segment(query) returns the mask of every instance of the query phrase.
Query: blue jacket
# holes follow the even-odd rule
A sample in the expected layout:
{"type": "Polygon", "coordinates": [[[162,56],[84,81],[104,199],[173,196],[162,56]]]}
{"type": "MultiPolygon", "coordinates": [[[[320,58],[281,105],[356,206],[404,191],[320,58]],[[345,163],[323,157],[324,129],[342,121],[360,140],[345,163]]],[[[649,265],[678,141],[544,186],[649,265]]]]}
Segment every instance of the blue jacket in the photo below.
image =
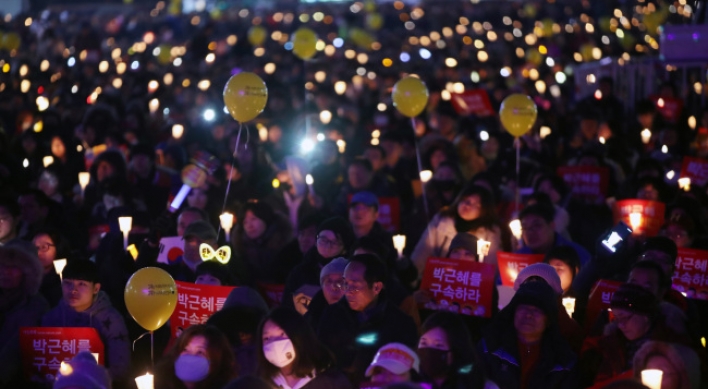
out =
{"type": "Polygon", "coordinates": [[[104,344],[106,355],[107,367],[113,380],[120,380],[126,377],[129,372],[130,364],[130,341],[123,317],[111,304],[108,295],[101,290],[97,295],[91,307],[82,312],[77,312],[62,299],[58,306],[46,313],[42,319],[41,326],[46,327],[91,327],[96,329],[104,344]]]}
{"type": "MultiPolygon", "coordinates": [[[[563,246],[569,246],[573,248],[577,253],[579,257],[581,263],[581,267],[584,267],[591,259],[591,254],[580,245],[569,240],[557,233],[555,233],[554,247],[563,246]]],[[[530,248],[525,246],[515,252],[521,254],[538,254],[533,252],[530,248]]]]}

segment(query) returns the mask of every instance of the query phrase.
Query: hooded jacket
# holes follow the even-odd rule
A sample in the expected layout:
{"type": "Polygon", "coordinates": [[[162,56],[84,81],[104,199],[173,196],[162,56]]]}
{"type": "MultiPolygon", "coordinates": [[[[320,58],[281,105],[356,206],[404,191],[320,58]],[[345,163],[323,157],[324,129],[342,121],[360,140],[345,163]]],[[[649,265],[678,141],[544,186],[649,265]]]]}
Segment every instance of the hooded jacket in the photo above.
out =
{"type": "Polygon", "coordinates": [[[38,325],[43,314],[49,309],[49,304],[39,293],[31,296],[26,296],[9,310],[0,314],[0,348],[0,365],[0,387],[2,387],[10,381],[16,378],[20,368],[19,359],[20,354],[19,333],[20,327],[30,327],[38,325]]]}
{"type": "Polygon", "coordinates": [[[99,291],[95,298],[93,303],[86,311],[78,312],[69,306],[63,298],[58,305],[42,317],[41,326],[46,327],[91,327],[96,329],[104,343],[108,370],[114,380],[119,380],[127,376],[130,365],[130,342],[127,329],[123,318],[119,312],[111,305],[109,297],[105,292],[99,291]]]}
{"type": "Polygon", "coordinates": [[[239,230],[237,235],[236,246],[238,253],[238,257],[245,262],[248,270],[248,274],[254,278],[250,281],[256,281],[268,283],[277,283],[274,270],[277,266],[277,255],[284,246],[289,242],[292,232],[288,221],[280,215],[276,215],[276,219],[268,226],[261,236],[256,239],[252,239],[248,237],[243,229],[239,230]]]}

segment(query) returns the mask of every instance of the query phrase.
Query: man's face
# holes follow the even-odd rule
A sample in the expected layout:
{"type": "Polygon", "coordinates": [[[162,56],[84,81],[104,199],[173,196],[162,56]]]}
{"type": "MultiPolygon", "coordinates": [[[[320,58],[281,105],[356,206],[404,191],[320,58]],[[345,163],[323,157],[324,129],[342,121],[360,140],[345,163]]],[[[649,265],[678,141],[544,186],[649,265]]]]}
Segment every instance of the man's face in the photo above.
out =
{"type": "Polygon", "coordinates": [[[535,251],[548,248],[552,246],[555,237],[554,224],[548,222],[541,217],[536,215],[528,215],[521,221],[522,227],[522,237],[524,244],[532,250],[535,251]]]}
{"type": "Polygon", "coordinates": [[[299,231],[297,236],[299,249],[302,253],[306,253],[308,251],[316,244],[317,232],[316,226],[310,226],[299,231]]]}
{"type": "Polygon", "coordinates": [[[660,286],[659,281],[659,276],[654,270],[641,268],[634,268],[630,273],[628,279],[628,283],[629,283],[641,286],[648,290],[658,298],[662,299],[665,292],[664,288],[660,286]]]}
{"type": "Polygon", "coordinates": [[[317,236],[316,244],[318,252],[322,257],[327,258],[333,258],[341,254],[344,249],[344,245],[342,241],[336,235],[333,231],[329,230],[322,230],[317,236]]]}
{"type": "Polygon", "coordinates": [[[378,217],[378,212],[375,207],[360,203],[355,203],[350,206],[349,211],[349,220],[352,225],[356,228],[363,228],[368,229],[372,228],[378,217]]]}
{"type": "Polygon", "coordinates": [[[378,171],[385,165],[385,161],[381,152],[379,149],[371,148],[367,148],[364,152],[364,157],[368,159],[370,162],[374,171],[378,171]]]}
{"type": "Polygon", "coordinates": [[[131,162],[132,168],[135,173],[139,176],[143,178],[148,176],[152,168],[152,162],[148,156],[141,154],[139,154],[132,157],[131,162]]]}
{"type": "Polygon", "coordinates": [[[8,210],[3,207],[0,207],[0,243],[5,243],[14,238],[16,225],[18,220],[10,214],[8,210]]]}
{"type": "Polygon", "coordinates": [[[633,313],[624,309],[616,308],[612,311],[614,316],[613,320],[626,338],[631,341],[640,338],[650,330],[650,319],[646,316],[633,313]]]}
{"type": "Polygon", "coordinates": [[[46,216],[48,211],[47,207],[40,206],[33,195],[25,195],[19,197],[18,201],[21,211],[21,216],[22,220],[29,224],[35,224],[43,220],[46,216]]]}
{"type": "Polygon", "coordinates": [[[528,338],[539,338],[545,330],[547,325],[547,317],[541,309],[535,306],[524,304],[519,304],[515,311],[514,320],[514,325],[518,333],[523,335],[528,338]]]}
{"type": "Polygon", "coordinates": [[[180,214],[177,221],[177,236],[183,236],[184,232],[188,225],[189,225],[193,222],[198,220],[202,220],[202,219],[199,213],[189,211],[185,211],[180,214]]]}
{"type": "Polygon", "coordinates": [[[367,188],[371,180],[371,172],[367,171],[365,168],[358,164],[354,164],[348,167],[348,177],[349,183],[353,189],[358,190],[362,190],[367,188]]]}
{"type": "Polygon", "coordinates": [[[93,303],[94,299],[100,288],[100,284],[84,280],[70,279],[62,279],[62,285],[63,297],[67,304],[77,312],[82,312],[88,309],[93,303]]]}
{"type": "Polygon", "coordinates": [[[351,262],[346,268],[344,274],[346,291],[345,296],[351,309],[358,312],[362,312],[375,301],[383,286],[381,282],[376,282],[370,287],[364,278],[366,267],[362,264],[358,262],[351,262]]]}

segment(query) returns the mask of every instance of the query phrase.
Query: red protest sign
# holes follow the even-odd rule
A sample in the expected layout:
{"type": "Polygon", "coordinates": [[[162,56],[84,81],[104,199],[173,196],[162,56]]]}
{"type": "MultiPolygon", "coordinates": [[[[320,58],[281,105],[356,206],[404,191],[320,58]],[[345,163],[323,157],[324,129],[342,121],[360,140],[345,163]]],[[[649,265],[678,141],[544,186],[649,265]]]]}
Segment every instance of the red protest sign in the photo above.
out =
{"type": "Polygon", "coordinates": [[[205,285],[176,281],[178,297],[178,303],[170,319],[171,336],[176,339],[179,328],[185,329],[192,325],[205,323],[212,314],[221,309],[229,294],[234,288],[230,286],[217,286],[205,285]]]}
{"type": "Polygon", "coordinates": [[[702,250],[683,248],[679,248],[675,266],[675,271],[672,280],[672,287],[680,292],[685,293],[686,297],[708,300],[708,251],[702,250]]]}
{"type": "Polygon", "coordinates": [[[612,296],[622,283],[619,281],[600,279],[594,285],[589,296],[588,303],[586,310],[586,317],[585,321],[586,325],[590,327],[594,325],[601,312],[609,308],[610,308],[610,303],[612,296]]]}
{"type": "Polygon", "coordinates": [[[635,234],[644,235],[649,237],[657,236],[664,222],[665,204],[661,202],[648,200],[632,199],[616,201],[615,208],[615,223],[621,221],[630,226],[635,234]],[[639,217],[630,216],[634,214],[639,217]]]}
{"type": "Polygon", "coordinates": [[[451,93],[451,102],[457,113],[464,116],[474,114],[480,117],[494,116],[495,113],[490,102],[487,92],[483,89],[474,89],[459,93],[451,93]]]}
{"type": "Polygon", "coordinates": [[[681,171],[680,176],[682,178],[686,177],[691,179],[691,183],[697,185],[701,186],[705,185],[708,181],[708,160],[692,157],[684,157],[683,159],[681,171]]]}
{"type": "Polygon", "coordinates": [[[675,98],[667,97],[654,96],[649,97],[654,103],[660,115],[667,121],[671,123],[676,123],[679,118],[680,118],[683,107],[683,101],[679,99],[675,98]]]}
{"type": "Polygon", "coordinates": [[[256,285],[258,290],[264,298],[266,302],[270,308],[274,308],[280,306],[283,296],[285,285],[281,284],[272,284],[257,282],[256,285]]]}
{"type": "Polygon", "coordinates": [[[437,310],[448,310],[472,316],[491,317],[495,270],[493,265],[475,262],[441,258],[429,258],[426,263],[420,289],[429,291],[432,295],[432,301],[424,306],[427,308],[437,310]]]}
{"type": "MultiPolygon", "coordinates": [[[[379,204],[379,215],[377,220],[385,230],[392,233],[400,230],[400,200],[396,197],[377,197],[379,204]]],[[[347,201],[347,205],[351,204],[351,200],[354,194],[349,194],[347,201]]]]}
{"type": "Polygon", "coordinates": [[[497,252],[497,259],[499,271],[501,277],[502,285],[512,287],[520,271],[526,267],[532,264],[538,263],[543,261],[544,255],[542,254],[523,254],[519,253],[497,252]]]}
{"type": "Polygon", "coordinates": [[[565,166],[557,168],[557,174],[562,177],[571,189],[572,195],[577,198],[593,203],[601,203],[607,194],[609,183],[609,171],[606,167],[590,166],[565,166]]]}
{"type": "Polygon", "coordinates": [[[99,364],[105,364],[104,345],[96,329],[89,327],[21,327],[20,332],[20,346],[22,366],[25,378],[33,382],[46,383],[53,382],[62,362],[71,360],[75,355],[82,351],[87,351],[98,355],[99,364]]]}

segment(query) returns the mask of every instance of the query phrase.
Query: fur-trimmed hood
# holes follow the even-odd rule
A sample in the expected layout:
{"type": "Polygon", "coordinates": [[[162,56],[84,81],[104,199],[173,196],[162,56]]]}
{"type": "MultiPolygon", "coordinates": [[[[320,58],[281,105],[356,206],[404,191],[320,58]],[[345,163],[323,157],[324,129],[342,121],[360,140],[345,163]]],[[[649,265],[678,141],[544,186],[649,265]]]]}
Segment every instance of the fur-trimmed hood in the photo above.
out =
{"type": "Polygon", "coordinates": [[[43,269],[40,261],[36,254],[29,251],[18,245],[5,245],[0,248],[0,266],[5,267],[14,267],[22,270],[23,278],[22,285],[27,296],[31,296],[37,294],[41,285],[43,274],[43,269]]]}

